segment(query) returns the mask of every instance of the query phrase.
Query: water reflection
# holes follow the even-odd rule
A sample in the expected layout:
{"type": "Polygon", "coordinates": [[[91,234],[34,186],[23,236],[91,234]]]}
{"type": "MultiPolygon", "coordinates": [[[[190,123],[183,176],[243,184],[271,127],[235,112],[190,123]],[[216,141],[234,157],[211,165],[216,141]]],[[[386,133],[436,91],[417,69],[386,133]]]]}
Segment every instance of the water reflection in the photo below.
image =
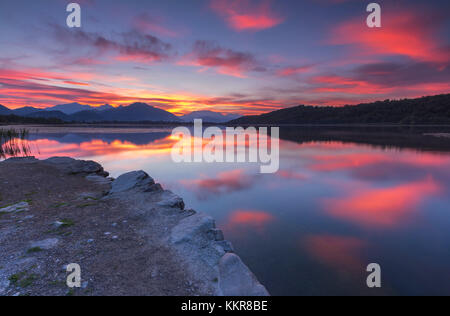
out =
{"type": "MultiPolygon", "coordinates": [[[[176,140],[171,137],[171,129],[107,128],[40,128],[30,135],[30,144],[40,148],[39,158],[62,155],[99,161],[114,176],[136,169],[145,170],[158,181],[184,198],[187,206],[212,215],[245,261],[274,295],[321,294],[450,294],[450,254],[448,248],[450,217],[450,139],[424,135],[435,132],[433,128],[406,129],[364,128],[359,131],[352,128],[329,129],[323,128],[281,129],[280,156],[280,171],[275,174],[260,174],[258,164],[211,163],[174,164],[170,156],[171,149],[176,140]],[[372,262],[378,262],[383,268],[383,289],[371,291],[365,287],[366,265],[372,262]]],[[[249,144],[240,144],[242,150],[249,144]]]]}

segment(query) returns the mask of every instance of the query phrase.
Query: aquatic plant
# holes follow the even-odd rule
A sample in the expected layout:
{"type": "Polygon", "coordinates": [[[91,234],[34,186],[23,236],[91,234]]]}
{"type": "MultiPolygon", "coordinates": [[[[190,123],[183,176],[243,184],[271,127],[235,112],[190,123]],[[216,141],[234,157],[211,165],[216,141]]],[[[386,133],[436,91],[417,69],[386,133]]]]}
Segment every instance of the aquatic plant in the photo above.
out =
{"type": "Polygon", "coordinates": [[[21,156],[29,156],[30,152],[30,148],[28,142],[28,138],[29,134],[28,130],[24,129],[18,129],[20,130],[12,129],[4,129],[0,128],[0,158],[16,157],[21,156]]]}

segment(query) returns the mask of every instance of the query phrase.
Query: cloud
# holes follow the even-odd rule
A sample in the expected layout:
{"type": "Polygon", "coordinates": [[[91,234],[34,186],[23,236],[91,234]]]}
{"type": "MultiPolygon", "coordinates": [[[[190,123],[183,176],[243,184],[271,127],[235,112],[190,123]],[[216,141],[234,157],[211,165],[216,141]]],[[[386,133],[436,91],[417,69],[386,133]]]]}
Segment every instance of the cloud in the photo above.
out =
{"type": "Polygon", "coordinates": [[[211,0],[211,6],[212,10],[225,19],[228,25],[233,29],[237,31],[259,31],[271,28],[281,24],[285,19],[275,13],[271,6],[271,1],[265,0],[259,1],[256,5],[254,1],[246,0],[211,0]]]}
{"type": "Polygon", "coordinates": [[[134,30],[118,34],[113,37],[109,37],[96,33],[86,32],[78,29],[76,30],[65,28],[56,25],[52,25],[53,34],[55,39],[60,43],[64,43],[65,49],[59,54],[71,56],[72,52],[71,47],[77,47],[80,49],[74,50],[81,55],[73,59],[77,60],[82,59],[90,62],[88,64],[101,58],[111,58],[118,61],[149,63],[162,61],[168,59],[171,54],[172,48],[171,44],[166,43],[154,36],[140,33],[134,30]]]}
{"type": "Polygon", "coordinates": [[[450,67],[448,63],[446,64],[430,62],[409,62],[401,63],[383,62],[381,63],[373,63],[360,66],[355,69],[353,73],[356,79],[364,81],[370,84],[389,86],[405,86],[429,83],[435,83],[450,82],[450,67]]]}
{"type": "Polygon", "coordinates": [[[308,65],[306,66],[295,66],[287,67],[280,69],[277,72],[276,70],[276,75],[280,77],[289,77],[300,74],[309,72],[312,68],[312,66],[308,65]]]}
{"type": "Polygon", "coordinates": [[[132,22],[133,26],[142,33],[152,32],[161,36],[170,37],[175,37],[179,36],[178,32],[172,30],[164,26],[163,27],[163,22],[161,17],[156,17],[152,16],[147,13],[143,13],[135,17],[132,22]]]}
{"type": "Polygon", "coordinates": [[[255,56],[249,53],[241,52],[221,47],[217,43],[209,41],[196,41],[190,54],[186,55],[179,64],[184,65],[188,65],[204,67],[204,69],[214,68],[219,73],[231,76],[243,78],[246,77],[246,73],[251,71],[262,72],[267,70],[256,60],[255,56]]]}
{"type": "Polygon", "coordinates": [[[360,17],[340,24],[334,27],[328,43],[334,45],[354,45],[352,49],[359,48],[358,54],[369,55],[396,55],[405,56],[417,61],[440,62],[448,62],[449,58],[448,51],[440,41],[437,34],[446,17],[441,13],[417,11],[409,10],[396,11],[392,10],[384,10],[382,18],[382,28],[368,28],[364,21],[360,17]]]}

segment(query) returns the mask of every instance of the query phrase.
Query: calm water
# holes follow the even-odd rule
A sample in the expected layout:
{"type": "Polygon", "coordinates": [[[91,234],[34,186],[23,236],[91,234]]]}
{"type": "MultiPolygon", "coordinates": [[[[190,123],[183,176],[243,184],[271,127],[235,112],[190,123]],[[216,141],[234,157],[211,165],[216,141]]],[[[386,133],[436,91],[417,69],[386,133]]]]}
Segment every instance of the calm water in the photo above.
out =
{"type": "Polygon", "coordinates": [[[277,174],[261,175],[256,164],[176,164],[171,161],[170,150],[175,141],[170,136],[172,130],[161,128],[63,128],[33,127],[29,145],[39,159],[60,155],[99,161],[114,177],[132,170],[143,169],[165,187],[183,197],[188,207],[212,215],[240,255],[273,295],[392,294],[410,295],[423,294],[450,294],[450,138],[437,138],[405,130],[399,132],[346,130],[282,129],[280,170],[277,174]],[[382,289],[370,290],[366,287],[366,266],[374,261],[382,266],[382,289]]]}

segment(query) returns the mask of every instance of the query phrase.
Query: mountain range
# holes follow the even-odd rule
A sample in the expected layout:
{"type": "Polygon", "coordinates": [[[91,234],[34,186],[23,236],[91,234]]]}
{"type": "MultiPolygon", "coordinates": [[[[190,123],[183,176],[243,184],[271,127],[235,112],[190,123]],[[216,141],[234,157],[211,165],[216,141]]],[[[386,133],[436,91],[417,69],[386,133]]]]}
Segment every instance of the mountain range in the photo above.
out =
{"type": "Polygon", "coordinates": [[[76,103],[64,104],[42,109],[31,107],[24,107],[12,110],[0,105],[0,115],[13,115],[30,118],[39,119],[58,119],[65,122],[141,122],[145,121],[160,122],[192,122],[196,119],[201,119],[205,122],[214,123],[223,123],[241,116],[232,114],[225,115],[219,112],[207,111],[198,111],[182,116],[177,116],[171,113],[144,103],[136,103],[126,106],[113,107],[107,104],[97,107],[76,103]]]}

